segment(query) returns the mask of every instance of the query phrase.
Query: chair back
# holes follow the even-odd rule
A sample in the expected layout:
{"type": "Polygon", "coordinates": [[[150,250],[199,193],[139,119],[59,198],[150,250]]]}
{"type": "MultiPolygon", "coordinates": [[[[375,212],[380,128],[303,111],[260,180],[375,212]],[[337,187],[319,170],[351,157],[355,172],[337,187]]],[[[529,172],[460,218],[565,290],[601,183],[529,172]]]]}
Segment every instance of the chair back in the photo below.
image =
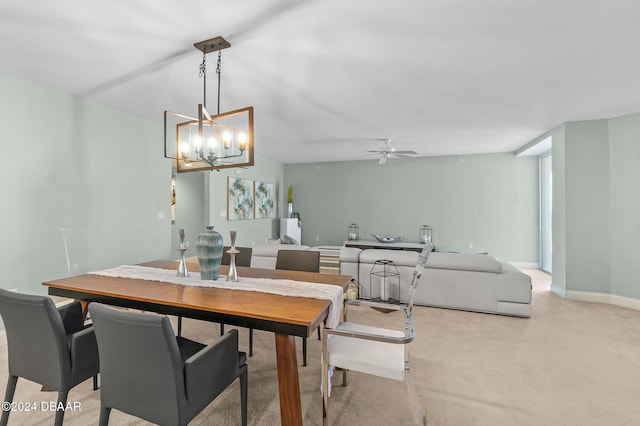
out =
{"type": "Polygon", "coordinates": [[[97,303],[93,303],[88,307],[94,325],[99,354],[101,378],[101,398],[103,406],[108,406],[159,424],[179,424],[180,414],[186,412],[187,406],[184,388],[184,379],[180,353],[174,333],[167,317],[152,313],[139,313],[116,309],[97,303]]]}
{"type": "Polygon", "coordinates": [[[279,250],[277,254],[276,263],[276,269],[312,272],[319,272],[320,260],[320,252],[315,250],[279,250]]]}
{"type": "Polygon", "coordinates": [[[78,226],[70,226],[60,227],[62,235],[66,258],[66,266],[67,274],[71,276],[85,273],[91,271],[94,267],[91,254],[91,249],[88,228],[85,224],[78,226]]]}
{"type": "Polygon", "coordinates": [[[412,309],[415,293],[417,288],[425,266],[427,262],[429,256],[433,248],[433,244],[430,242],[425,244],[425,246],[420,254],[415,268],[413,274],[412,281],[409,288],[408,309],[410,310],[412,309]]]}
{"type": "Polygon", "coordinates": [[[0,314],[6,330],[9,370],[9,374],[25,378],[45,386],[51,390],[60,391],[71,387],[71,369],[70,356],[63,321],[52,300],[47,296],[30,295],[12,292],[0,288],[0,314]]]}
{"type": "MultiPolygon", "coordinates": [[[[252,249],[251,247],[235,247],[240,253],[236,253],[235,260],[236,266],[243,266],[250,267],[251,263],[252,249]]],[[[230,265],[230,256],[227,252],[230,248],[229,246],[225,246],[223,250],[221,262],[222,265],[230,265]]]]}

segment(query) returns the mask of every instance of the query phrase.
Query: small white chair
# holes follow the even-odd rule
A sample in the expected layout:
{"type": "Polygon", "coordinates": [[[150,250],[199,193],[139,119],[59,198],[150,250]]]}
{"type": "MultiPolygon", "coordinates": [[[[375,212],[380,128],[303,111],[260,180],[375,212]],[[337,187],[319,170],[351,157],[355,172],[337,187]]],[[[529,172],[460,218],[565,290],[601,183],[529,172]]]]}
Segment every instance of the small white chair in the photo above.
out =
{"type": "MultiPolygon", "coordinates": [[[[409,369],[409,360],[407,346],[414,339],[414,329],[412,308],[415,292],[432,247],[432,243],[427,243],[421,253],[414,271],[409,291],[409,297],[407,305],[394,305],[357,299],[346,299],[345,314],[345,321],[333,329],[323,328],[322,381],[323,409],[323,424],[327,424],[328,420],[329,366],[343,369],[343,387],[347,382],[347,370],[351,370],[382,377],[403,381],[409,369]],[[387,310],[392,309],[402,311],[406,314],[406,322],[404,331],[379,328],[356,323],[347,322],[347,309],[349,305],[358,305],[369,306],[387,310]],[[361,355],[367,353],[366,357],[361,355]]],[[[425,421],[415,397],[415,392],[409,388],[413,414],[417,424],[424,424],[425,421]]]]}

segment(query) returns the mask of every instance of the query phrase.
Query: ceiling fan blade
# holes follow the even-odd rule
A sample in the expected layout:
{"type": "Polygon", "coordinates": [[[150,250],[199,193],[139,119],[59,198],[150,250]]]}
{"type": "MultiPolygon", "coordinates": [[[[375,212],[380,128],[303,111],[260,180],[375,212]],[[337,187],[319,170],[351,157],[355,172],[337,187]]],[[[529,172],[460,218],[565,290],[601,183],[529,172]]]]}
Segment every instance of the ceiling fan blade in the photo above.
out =
{"type": "Polygon", "coordinates": [[[385,155],[383,155],[379,160],[378,164],[380,165],[384,165],[385,164],[387,160],[387,156],[385,155]]]}
{"type": "Polygon", "coordinates": [[[409,155],[403,154],[399,154],[396,152],[397,153],[393,153],[392,155],[397,158],[408,159],[413,159],[416,158],[409,155]]]}
{"type": "Polygon", "coordinates": [[[418,153],[414,151],[409,151],[405,150],[403,151],[395,151],[392,153],[397,154],[406,154],[417,155],[418,153]]]}

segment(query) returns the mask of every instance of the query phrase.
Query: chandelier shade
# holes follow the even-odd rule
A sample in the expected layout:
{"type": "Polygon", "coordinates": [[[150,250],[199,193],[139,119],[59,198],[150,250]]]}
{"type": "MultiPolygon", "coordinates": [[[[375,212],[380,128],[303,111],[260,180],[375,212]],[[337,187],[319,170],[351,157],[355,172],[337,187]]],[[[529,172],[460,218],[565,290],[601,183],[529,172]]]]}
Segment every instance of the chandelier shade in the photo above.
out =
{"type": "Polygon", "coordinates": [[[253,107],[249,107],[210,116],[203,105],[199,104],[197,118],[170,111],[165,111],[164,119],[165,127],[165,157],[176,160],[177,172],[202,171],[238,167],[254,166],[253,107]]]}
{"type": "Polygon", "coordinates": [[[176,169],[178,173],[196,171],[215,170],[228,168],[254,166],[254,131],[253,106],[220,113],[220,88],[221,50],[230,47],[229,43],[220,36],[212,39],[193,44],[196,48],[203,52],[203,61],[200,67],[200,74],[204,81],[203,103],[198,105],[198,112],[197,117],[193,117],[167,110],[164,113],[164,157],[175,160],[176,169]],[[210,115],[206,108],[206,54],[218,50],[218,60],[216,72],[218,77],[218,110],[216,115],[210,115]]]}

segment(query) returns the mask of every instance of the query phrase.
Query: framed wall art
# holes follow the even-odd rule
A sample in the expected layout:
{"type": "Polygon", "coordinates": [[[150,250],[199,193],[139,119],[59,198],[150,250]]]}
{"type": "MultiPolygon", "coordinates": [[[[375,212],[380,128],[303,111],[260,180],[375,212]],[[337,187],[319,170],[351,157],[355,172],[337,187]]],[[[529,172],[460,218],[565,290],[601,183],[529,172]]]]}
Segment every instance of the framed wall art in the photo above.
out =
{"type": "Polygon", "coordinates": [[[252,219],[254,215],[254,185],[253,181],[232,177],[228,177],[227,206],[227,218],[229,221],[234,220],[241,220],[252,219]]]}
{"type": "Polygon", "coordinates": [[[275,218],[274,193],[274,184],[260,181],[256,181],[254,184],[254,216],[256,219],[269,218],[275,218]]]}

